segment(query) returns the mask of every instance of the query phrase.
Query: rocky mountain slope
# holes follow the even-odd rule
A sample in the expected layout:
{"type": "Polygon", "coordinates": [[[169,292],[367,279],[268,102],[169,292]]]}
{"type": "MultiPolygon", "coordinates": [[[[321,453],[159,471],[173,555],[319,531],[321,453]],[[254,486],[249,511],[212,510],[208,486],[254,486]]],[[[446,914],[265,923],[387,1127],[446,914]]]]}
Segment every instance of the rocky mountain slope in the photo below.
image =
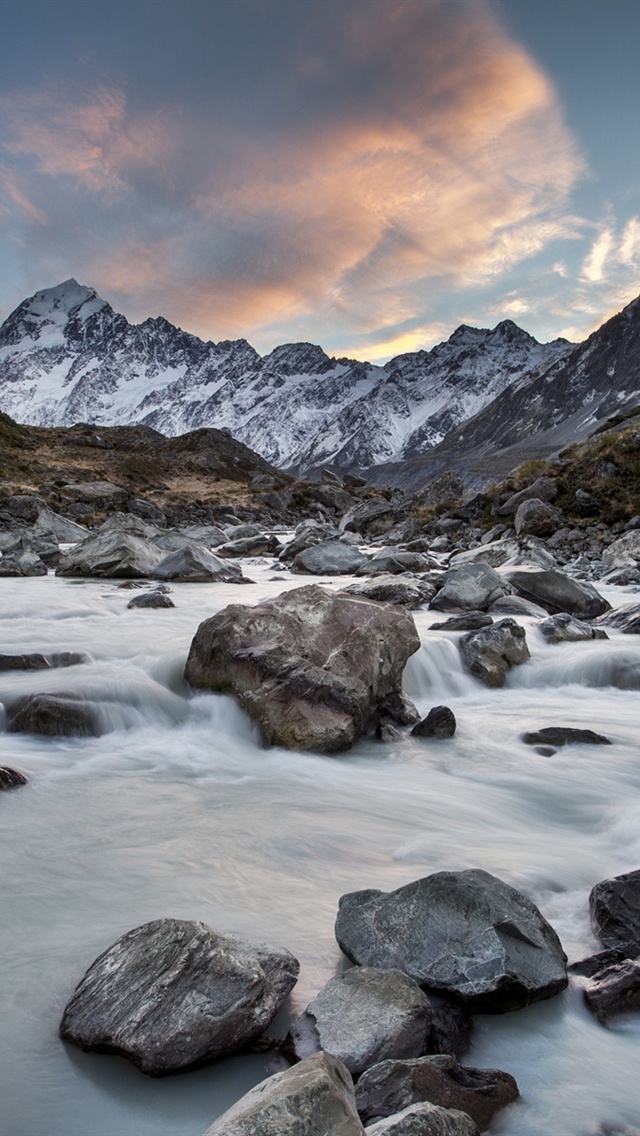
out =
{"type": "Polygon", "coordinates": [[[346,469],[407,460],[432,447],[513,384],[562,360],[573,346],[562,340],[542,345],[507,319],[491,330],[460,326],[447,341],[430,350],[400,355],[382,367],[343,358],[329,358],[321,347],[306,343],[282,345],[262,358],[245,340],[206,343],[157,317],[132,326],[92,289],[70,280],[25,300],[0,327],[0,408],[22,423],[65,427],[81,421],[102,425],[143,424],[170,436],[205,427],[224,428],[276,466],[301,470],[329,463],[346,469]]]}

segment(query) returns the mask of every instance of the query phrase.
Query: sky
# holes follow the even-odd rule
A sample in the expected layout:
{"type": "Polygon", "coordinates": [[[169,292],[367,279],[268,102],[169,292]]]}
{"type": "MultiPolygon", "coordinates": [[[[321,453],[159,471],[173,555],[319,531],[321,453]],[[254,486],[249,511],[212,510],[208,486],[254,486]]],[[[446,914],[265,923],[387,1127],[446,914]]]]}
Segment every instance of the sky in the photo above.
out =
{"type": "Polygon", "coordinates": [[[246,338],[263,354],[278,344],[301,340],[319,343],[330,353],[381,362],[400,352],[432,347],[463,323],[489,328],[509,317],[539,339],[582,339],[640,292],[640,80],[640,4],[635,0],[99,0],[0,0],[3,47],[0,75],[0,321],[28,295],[72,277],[96,290],[132,322],[158,315],[208,340],[246,338]]]}

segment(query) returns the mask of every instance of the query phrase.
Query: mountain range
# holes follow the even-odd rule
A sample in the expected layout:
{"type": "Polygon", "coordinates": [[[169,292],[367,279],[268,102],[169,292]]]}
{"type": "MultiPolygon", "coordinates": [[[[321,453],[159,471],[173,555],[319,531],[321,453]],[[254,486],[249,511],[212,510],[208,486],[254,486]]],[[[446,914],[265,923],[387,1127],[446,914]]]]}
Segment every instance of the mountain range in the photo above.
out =
{"type": "Polygon", "coordinates": [[[415,485],[452,466],[477,482],[513,466],[520,452],[540,444],[547,454],[586,433],[615,410],[638,401],[640,349],[640,300],[636,300],[579,346],[562,339],[543,345],[508,319],[489,330],[462,325],[444,342],[430,349],[399,355],[383,366],[327,355],[320,346],[309,343],[284,344],[262,357],[245,339],[210,343],[179,329],[160,316],[133,325],[90,288],[71,279],[24,300],[0,327],[0,409],[22,423],[51,426],[88,422],[98,425],[144,424],[170,436],[204,427],[227,428],[236,438],[275,465],[300,472],[322,466],[369,471],[374,479],[415,485]]]}

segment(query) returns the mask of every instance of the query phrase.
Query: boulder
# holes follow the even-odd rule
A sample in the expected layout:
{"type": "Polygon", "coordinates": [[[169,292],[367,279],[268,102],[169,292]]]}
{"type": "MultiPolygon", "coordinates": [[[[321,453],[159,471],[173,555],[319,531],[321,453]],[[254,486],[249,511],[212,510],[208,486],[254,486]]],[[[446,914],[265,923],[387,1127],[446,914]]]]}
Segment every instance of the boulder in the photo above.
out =
{"type": "Polygon", "coordinates": [[[344,592],[350,595],[358,595],[379,602],[397,605],[413,610],[418,608],[432,599],[436,592],[436,588],[433,583],[413,577],[408,577],[392,575],[384,575],[372,579],[354,583],[344,588],[344,592]]]}
{"type": "Polygon", "coordinates": [[[557,935],[532,902],[521,893],[483,870],[474,869],[458,872],[439,872],[388,893],[372,889],[342,896],[336,922],[336,938],[343,951],[355,964],[402,969],[423,987],[464,1004],[472,1012],[503,1013],[555,995],[567,985],[566,958],[557,935]]]}
{"type": "Polygon", "coordinates": [[[640,958],[635,959],[626,959],[619,963],[608,967],[595,974],[591,985],[584,990],[584,999],[588,1007],[601,1023],[620,1014],[640,1010],[640,958]]]}
{"type": "Polygon", "coordinates": [[[423,488],[415,492],[407,503],[410,508],[415,509],[432,508],[439,505],[461,501],[464,491],[464,484],[458,473],[453,470],[447,470],[423,488]]]}
{"type": "Polygon", "coordinates": [[[485,563],[492,567],[496,568],[517,556],[519,549],[518,543],[514,540],[497,540],[490,543],[482,544],[478,547],[460,552],[452,555],[449,564],[450,569],[473,563],[485,563]]]}
{"type": "Polygon", "coordinates": [[[456,720],[452,711],[447,706],[441,705],[432,708],[424,719],[415,725],[411,731],[412,735],[424,737],[447,738],[454,736],[456,728],[456,720]]]}
{"type": "Polygon", "coordinates": [[[380,534],[388,530],[397,519],[397,509],[388,501],[378,498],[374,498],[359,503],[348,511],[343,517],[339,526],[341,531],[352,531],[372,536],[380,534]]]}
{"type": "Polygon", "coordinates": [[[233,558],[273,555],[279,550],[280,546],[277,536],[261,533],[257,535],[247,536],[231,540],[217,546],[217,554],[222,557],[233,558]]]}
{"type": "Polygon", "coordinates": [[[190,541],[207,548],[216,547],[227,542],[228,538],[225,532],[217,526],[213,525],[200,525],[196,524],[187,526],[180,533],[190,541]]]}
{"type": "Polygon", "coordinates": [[[514,523],[515,530],[517,535],[528,534],[545,537],[551,535],[559,529],[564,523],[561,511],[548,503],[538,498],[530,498],[520,504],[515,514],[514,523]]]}
{"type": "Polygon", "coordinates": [[[169,554],[159,561],[150,573],[155,579],[194,583],[215,581],[224,582],[242,582],[242,572],[239,566],[222,560],[206,549],[197,545],[188,545],[169,554]]]}
{"type": "Polygon", "coordinates": [[[62,668],[91,662],[91,656],[81,652],[64,651],[45,653],[36,652],[21,654],[0,654],[0,671],[24,670],[29,671],[57,668],[62,668]]]}
{"type": "Polygon", "coordinates": [[[546,614],[545,609],[538,605],[529,601],[518,595],[507,595],[493,602],[488,611],[491,617],[509,615],[514,615],[524,617],[528,617],[543,618],[546,614]]]}
{"type": "Polygon", "coordinates": [[[409,572],[419,573],[428,571],[434,564],[429,557],[417,552],[394,550],[386,550],[363,563],[355,573],[359,576],[373,576],[404,573],[409,572]]]}
{"type": "Polygon", "coordinates": [[[44,507],[38,513],[36,522],[39,529],[54,536],[58,542],[67,543],[74,543],[85,539],[89,534],[89,529],[55,512],[48,507],[44,507]]]}
{"type": "Polygon", "coordinates": [[[624,534],[602,551],[602,561],[605,571],[623,568],[634,568],[640,566],[640,530],[634,529],[624,534]]]}
{"type": "Polygon", "coordinates": [[[356,1079],[368,1067],[388,1058],[406,1058],[419,1056],[423,1051],[431,1020],[431,1005],[418,985],[401,971],[364,967],[355,967],[330,980],[292,1026],[288,1040],[297,1059],[309,1056],[320,1049],[340,1059],[356,1079]]]}
{"type": "Polygon", "coordinates": [[[446,1109],[428,1102],[422,1102],[413,1105],[392,1116],[377,1122],[365,1129],[366,1136],[478,1136],[479,1130],[476,1124],[468,1114],[457,1109],[446,1109]]]}
{"type": "Polygon", "coordinates": [[[26,577],[43,576],[47,574],[47,566],[36,552],[26,550],[4,555],[0,558],[0,577],[26,577]]]}
{"type": "Polygon", "coordinates": [[[28,783],[26,777],[16,769],[6,766],[0,766],[0,791],[7,791],[24,786],[28,783]]]}
{"type": "Polygon", "coordinates": [[[133,597],[126,606],[130,609],[135,608],[151,609],[170,608],[174,608],[175,605],[169,596],[161,592],[154,591],[139,594],[133,597]]]}
{"type": "Polygon", "coordinates": [[[30,494],[15,494],[8,497],[6,504],[7,511],[15,518],[29,523],[33,523],[37,520],[39,512],[46,507],[44,500],[40,497],[30,494]]]}
{"type": "Polygon", "coordinates": [[[430,607],[436,610],[449,612],[484,611],[497,599],[509,593],[511,589],[503,577],[487,564],[481,563],[472,563],[450,570],[446,573],[443,586],[431,602],[430,607]]]}
{"type": "Polygon", "coordinates": [[[631,942],[640,940],[640,870],[635,870],[615,877],[607,879],[596,884],[590,893],[589,902],[592,922],[595,932],[606,947],[624,946],[631,942]]]}
{"type": "Polygon", "coordinates": [[[412,617],[403,610],[341,593],[328,593],[315,584],[288,592],[252,607],[231,605],[200,625],[190,648],[184,678],[195,689],[234,693],[247,713],[259,724],[265,744],[331,753],[345,749],[387,717],[403,725],[413,719],[401,689],[402,672],[407,659],[421,645],[412,617]]]}
{"type": "Polygon", "coordinates": [[[497,510],[499,516],[515,516],[520,505],[525,501],[536,499],[546,503],[553,500],[557,494],[557,483],[555,479],[546,476],[542,476],[534,481],[527,487],[511,495],[497,510]]]}
{"type": "Polygon", "coordinates": [[[279,554],[279,559],[283,561],[293,560],[298,553],[311,546],[317,544],[338,538],[338,530],[332,525],[312,519],[301,522],[296,528],[293,538],[287,543],[279,554]]]}
{"type": "Polygon", "coordinates": [[[634,603],[607,612],[596,620],[598,627],[610,627],[621,631],[626,634],[640,634],[640,603],[634,603]]]}
{"type": "Polygon", "coordinates": [[[605,631],[584,622],[565,612],[561,612],[547,618],[538,624],[538,630],[547,642],[553,644],[568,641],[577,641],[608,638],[605,631]]]}
{"type": "Polygon", "coordinates": [[[462,1006],[445,1000],[439,1005],[433,1008],[431,1027],[424,1053],[429,1054],[445,1054],[460,1060],[470,1047],[472,1031],[472,1018],[468,1011],[462,1006]]]}
{"type": "Polygon", "coordinates": [[[469,1115],[481,1130],[487,1128],[496,1112],[519,1097],[517,1082],[508,1073],[495,1069],[483,1069],[462,1066],[449,1056],[440,1055],[401,1061],[387,1060],[373,1067],[363,1074],[356,1085],[356,1104],[361,1117],[365,1124],[384,1117],[389,1117],[414,1104],[424,1101],[449,1109],[459,1110],[469,1115]]]}
{"type": "Polygon", "coordinates": [[[8,707],[8,728],[9,732],[32,733],[48,736],[76,736],[80,737],[99,736],[105,731],[97,705],[69,692],[36,693],[20,698],[8,707]]]}
{"type": "Polygon", "coordinates": [[[609,610],[611,605],[603,598],[591,584],[573,579],[554,569],[547,569],[530,566],[520,566],[502,569],[503,576],[522,597],[529,601],[538,604],[550,614],[565,612],[586,620],[594,618],[609,610]]]}
{"type": "Polygon", "coordinates": [[[464,631],[476,630],[493,625],[493,618],[485,612],[472,610],[458,615],[454,615],[442,622],[437,622],[429,625],[429,630],[464,631]]]}
{"type": "Polygon", "coordinates": [[[539,745],[562,746],[568,744],[589,744],[608,745],[612,744],[609,738],[590,730],[567,727],[547,727],[539,730],[525,733],[521,738],[527,745],[539,745]]]}
{"type": "Polygon", "coordinates": [[[163,554],[152,542],[133,533],[112,529],[93,534],[81,542],[63,556],[56,569],[56,575],[68,577],[131,578],[143,578],[152,574],[162,558],[163,554]]]}
{"type": "Polygon", "coordinates": [[[625,945],[606,949],[568,965],[568,972],[588,977],[592,977],[610,967],[618,964],[628,959],[637,959],[640,955],[640,940],[625,945]]]}
{"type": "Polygon", "coordinates": [[[325,541],[313,545],[303,550],[296,555],[291,566],[292,572],[322,576],[329,575],[355,574],[362,567],[368,564],[368,558],[357,549],[338,541],[325,541]]]}
{"type": "Polygon", "coordinates": [[[511,667],[526,662],[530,657],[524,628],[508,617],[489,627],[467,633],[460,639],[458,646],[464,666],[474,677],[491,687],[502,686],[511,667]]]}
{"type": "Polygon", "coordinates": [[[299,964],[290,952],[218,933],[200,922],[166,918],[154,920],[127,932],[93,962],[66,1006],[60,1028],[61,1037],[87,1051],[121,1054],[150,1076],[162,1076],[196,1068],[246,1047],[264,1031],[297,981],[299,964]]]}
{"type": "Polygon", "coordinates": [[[125,489],[108,481],[100,480],[100,481],[81,483],[82,484],[69,483],[64,486],[64,493],[75,500],[90,504],[97,509],[122,506],[126,504],[129,494],[125,489]]]}

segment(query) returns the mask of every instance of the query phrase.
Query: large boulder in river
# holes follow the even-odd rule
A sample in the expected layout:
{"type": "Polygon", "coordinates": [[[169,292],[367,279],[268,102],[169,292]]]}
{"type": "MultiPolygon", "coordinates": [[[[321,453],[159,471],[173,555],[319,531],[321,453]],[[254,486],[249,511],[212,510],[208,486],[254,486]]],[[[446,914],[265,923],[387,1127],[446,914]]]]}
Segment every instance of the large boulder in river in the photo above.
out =
{"type": "Polygon", "coordinates": [[[0,559],[0,577],[30,577],[47,575],[47,567],[39,555],[29,550],[17,550],[11,554],[4,554],[0,559]]]}
{"type": "Polygon", "coordinates": [[[599,617],[596,621],[599,627],[611,627],[621,631],[626,634],[640,634],[640,603],[634,603],[610,611],[599,617]]]}
{"type": "Polygon", "coordinates": [[[155,1077],[197,1068],[246,1047],[259,1036],[270,1023],[297,980],[299,963],[288,951],[221,934],[198,922],[167,918],[154,920],[126,933],[94,961],[67,1004],[60,1027],[60,1036],[85,1050],[121,1054],[143,1072],[155,1077]]]}
{"type": "Polygon", "coordinates": [[[346,749],[386,718],[405,725],[413,720],[414,707],[408,707],[401,689],[402,672],[408,657],[421,646],[413,619],[406,611],[342,593],[329,593],[314,584],[288,592],[252,607],[231,605],[200,625],[192,642],[184,676],[194,689],[232,693],[260,727],[265,744],[330,753],[346,749]]]}
{"type": "Polygon", "coordinates": [[[342,1060],[353,1076],[357,1077],[372,1065],[389,1058],[406,1058],[419,1056],[424,1050],[432,1015],[431,1006],[426,996],[414,980],[398,970],[355,967],[329,980],[290,1029],[289,1041],[297,1058],[304,1058],[321,1049],[342,1060]]]}
{"type": "Polygon", "coordinates": [[[71,692],[41,692],[24,696],[9,706],[8,713],[8,728],[10,732],[36,734],[53,737],[82,737],[99,736],[106,731],[97,703],[86,700],[71,692]]]}
{"type": "Polygon", "coordinates": [[[596,884],[590,893],[589,902],[593,927],[603,944],[608,947],[615,947],[640,940],[640,870],[635,870],[616,877],[606,879],[596,884]]]}
{"type": "Polygon", "coordinates": [[[538,630],[547,642],[553,644],[568,641],[574,642],[578,641],[608,638],[605,631],[594,627],[590,624],[578,619],[566,612],[561,612],[542,620],[538,625],[538,630]]]}
{"type": "Polygon", "coordinates": [[[163,556],[163,552],[158,549],[148,540],[129,532],[116,529],[105,529],[89,536],[63,556],[56,569],[56,575],[74,577],[125,578],[142,578],[152,575],[163,556]]]}
{"type": "Polygon", "coordinates": [[[488,627],[469,632],[460,639],[458,646],[464,666],[474,677],[491,687],[502,686],[511,667],[525,662],[531,657],[526,641],[526,633],[524,628],[512,619],[506,618],[488,627]]]}
{"type": "Polygon", "coordinates": [[[228,561],[221,559],[203,547],[196,545],[187,545],[166,555],[156,566],[151,573],[155,579],[178,582],[241,582],[242,572],[239,566],[228,561]]]}
{"type": "Polygon", "coordinates": [[[356,548],[337,541],[326,541],[311,546],[299,552],[294,558],[291,569],[294,573],[302,573],[322,576],[329,575],[354,574],[361,567],[368,564],[368,558],[356,548]]]}
{"type": "Polygon", "coordinates": [[[480,1129],[468,1114],[458,1109],[448,1109],[426,1102],[419,1102],[391,1116],[380,1120],[365,1129],[366,1136],[478,1136],[480,1129]]]}
{"type": "Polygon", "coordinates": [[[322,1052],[308,1058],[291,1068],[266,1079],[248,1092],[207,1129],[204,1136],[333,1136],[364,1136],[364,1130],[355,1106],[352,1078],[343,1063],[322,1052]]]}
{"type": "Polygon", "coordinates": [[[383,575],[356,582],[344,588],[346,594],[363,596],[372,600],[379,602],[402,606],[411,610],[418,608],[432,599],[436,591],[436,587],[434,583],[428,580],[409,575],[383,575]]]}
{"type": "Polygon", "coordinates": [[[509,593],[511,589],[503,577],[487,564],[481,563],[471,563],[447,571],[443,586],[430,603],[432,609],[450,612],[485,611],[497,599],[509,593]]]}
{"type": "Polygon", "coordinates": [[[557,935],[532,902],[520,892],[481,869],[454,872],[439,872],[387,893],[372,889],[347,894],[341,898],[335,927],[336,939],[347,957],[361,965],[402,969],[424,988],[460,1001],[473,1012],[503,1013],[558,994],[567,984],[566,958],[557,935]]]}
{"type": "Polygon", "coordinates": [[[611,606],[591,584],[571,578],[559,571],[522,565],[517,567],[502,569],[502,575],[523,598],[541,606],[550,614],[566,611],[580,619],[592,619],[604,613],[611,606]]]}

